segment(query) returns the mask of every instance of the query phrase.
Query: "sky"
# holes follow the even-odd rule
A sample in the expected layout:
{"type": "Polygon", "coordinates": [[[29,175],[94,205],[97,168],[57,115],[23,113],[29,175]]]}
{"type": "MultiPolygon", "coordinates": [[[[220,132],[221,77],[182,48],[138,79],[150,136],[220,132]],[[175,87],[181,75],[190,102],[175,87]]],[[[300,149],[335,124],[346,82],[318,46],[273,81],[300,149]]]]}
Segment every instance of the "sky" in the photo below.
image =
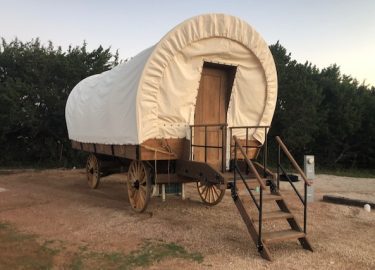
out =
{"type": "Polygon", "coordinates": [[[121,59],[129,58],[159,41],[169,30],[186,19],[200,14],[211,13],[224,13],[240,17],[254,27],[270,45],[278,41],[292,54],[292,58],[302,63],[309,61],[318,67],[323,68],[335,63],[340,66],[342,73],[350,75],[359,81],[375,86],[375,0],[369,0],[284,0],[280,1],[224,0],[146,0],[108,0],[104,1],[94,0],[0,0],[0,36],[9,41],[17,37],[22,41],[29,41],[38,36],[45,45],[49,40],[65,49],[70,45],[81,45],[85,39],[90,50],[101,46],[119,50],[121,59]]]}

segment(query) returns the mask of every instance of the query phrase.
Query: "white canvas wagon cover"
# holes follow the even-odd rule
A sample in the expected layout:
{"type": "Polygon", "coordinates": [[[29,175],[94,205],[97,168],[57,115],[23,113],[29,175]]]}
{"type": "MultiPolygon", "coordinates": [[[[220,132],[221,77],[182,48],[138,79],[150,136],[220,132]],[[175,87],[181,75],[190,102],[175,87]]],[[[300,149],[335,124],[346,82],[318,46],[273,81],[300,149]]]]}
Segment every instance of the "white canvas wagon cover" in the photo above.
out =
{"type": "MultiPolygon", "coordinates": [[[[70,140],[86,143],[117,144],[140,144],[148,139],[157,138],[182,138],[190,136],[189,125],[194,124],[195,103],[204,62],[210,62],[238,66],[234,81],[227,114],[227,126],[247,126],[270,125],[275,107],[277,95],[277,76],[274,61],[267,44],[251,26],[239,18],[222,14],[208,14],[191,18],[177,26],[168,33],[155,45],[143,51],[126,63],[121,64],[106,72],[86,78],[76,85],[70,94],[66,106],[66,121],[70,140]]],[[[264,130],[254,130],[252,137],[262,143],[264,139],[264,130]]],[[[243,137],[243,131],[236,130],[238,136],[243,137]]]]}

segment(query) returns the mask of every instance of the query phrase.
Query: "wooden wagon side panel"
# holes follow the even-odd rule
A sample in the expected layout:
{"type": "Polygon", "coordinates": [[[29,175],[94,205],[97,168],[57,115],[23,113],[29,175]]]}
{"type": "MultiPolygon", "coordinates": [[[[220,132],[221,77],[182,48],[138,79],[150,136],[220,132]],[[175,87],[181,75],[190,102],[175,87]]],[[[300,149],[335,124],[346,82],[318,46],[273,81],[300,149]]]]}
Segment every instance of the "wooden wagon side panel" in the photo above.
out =
{"type": "Polygon", "coordinates": [[[99,144],[95,144],[95,148],[97,153],[108,155],[112,155],[112,147],[111,145],[99,144]]]}
{"type": "Polygon", "coordinates": [[[139,146],[137,145],[114,145],[114,155],[120,157],[122,157],[134,160],[138,159],[138,150],[139,146]]]}
{"type": "Polygon", "coordinates": [[[150,139],[140,145],[108,145],[104,144],[82,143],[76,141],[72,141],[72,148],[92,153],[118,157],[125,158],[133,160],[164,160],[187,159],[189,158],[190,150],[190,145],[189,141],[184,138],[177,139],[150,139]]]}
{"type": "Polygon", "coordinates": [[[189,158],[190,149],[190,145],[189,141],[184,138],[172,138],[168,139],[150,139],[142,143],[140,149],[140,160],[166,160],[185,159],[189,158]]]}
{"type": "Polygon", "coordinates": [[[137,154],[139,146],[137,145],[107,145],[103,144],[83,143],[72,140],[72,148],[88,152],[97,154],[101,154],[110,156],[114,156],[124,158],[131,159],[133,160],[138,159],[138,154],[137,154]]]}

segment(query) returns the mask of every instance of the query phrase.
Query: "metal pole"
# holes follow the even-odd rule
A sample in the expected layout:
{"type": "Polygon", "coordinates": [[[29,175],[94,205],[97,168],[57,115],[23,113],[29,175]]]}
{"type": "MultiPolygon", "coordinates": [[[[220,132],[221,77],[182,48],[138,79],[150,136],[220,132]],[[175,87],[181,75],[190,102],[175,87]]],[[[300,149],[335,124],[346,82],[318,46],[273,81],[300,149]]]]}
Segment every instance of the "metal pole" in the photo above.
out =
{"type": "Polygon", "coordinates": [[[263,189],[260,189],[260,195],[259,212],[259,227],[258,225],[259,229],[258,242],[258,248],[261,248],[262,246],[262,213],[263,197],[263,189]]]}
{"type": "Polygon", "coordinates": [[[193,131],[193,126],[191,126],[190,129],[190,152],[191,150],[190,155],[190,160],[193,160],[193,145],[192,147],[193,143],[193,139],[192,135],[193,133],[192,129],[193,131]]]}
{"type": "Polygon", "coordinates": [[[235,140],[234,145],[234,183],[233,188],[234,186],[234,191],[236,194],[236,178],[237,162],[237,144],[235,140]]]}
{"type": "MultiPolygon", "coordinates": [[[[248,157],[248,127],[246,127],[246,140],[245,147],[246,147],[245,149],[246,157],[248,157]]],[[[246,174],[249,174],[250,170],[249,166],[246,166],[246,174]]]]}
{"type": "Polygon", "coordinates": [[[246,150],[246,156],[248,153],[248,128],[246,128],[246,144],[245,142],[246,150]]]}
{"type": "Polygon", "coordinates": [[[304,232],[306,235],[307,219],[307,185],[308,184],[304,183],[304,232]]]}
{"type": "Polygon", "coordinates": [[[280,145],[278,145],[278,154],[277,169],[277,188],[279,192],[280,189],[280,162],[281,162],[280,160],[281,158],[280,145]]]}
{"type": "Polygon", "coordinates": [[[264,177],[266,177],[267,176],[266,171],[267,164],[268,154],[268,147],[267,132],[267,127],[265,127],[265,147],[264,152],[265,150],[264,157],[264,177]]]}
{"type": "Polygon", "coordinates": [[[222,128],[222,150],[221,148],[222,154],[222,170],[223,174],[225,172],[226,150],[226,133],[227,129],[225,125],[223,125],[222,128]]]}
{"type": "Polygon", "coordinates": [[[205,161],[207,164],[207,126],[205,126],[205,161]]]}
{"type": "MultiPolygon", "coordinates": [[[[230,154],[229,156],[229,160],[231,160],[232,156],[232,151],[231,153],[232,147],[232,127],[229,127],[230,134],[229,149],[230,154]]],[[[232,164],[229,165],[232,166],[232,164]]],[[[231,167],[230,169],[232,169],[231,167]]]]}

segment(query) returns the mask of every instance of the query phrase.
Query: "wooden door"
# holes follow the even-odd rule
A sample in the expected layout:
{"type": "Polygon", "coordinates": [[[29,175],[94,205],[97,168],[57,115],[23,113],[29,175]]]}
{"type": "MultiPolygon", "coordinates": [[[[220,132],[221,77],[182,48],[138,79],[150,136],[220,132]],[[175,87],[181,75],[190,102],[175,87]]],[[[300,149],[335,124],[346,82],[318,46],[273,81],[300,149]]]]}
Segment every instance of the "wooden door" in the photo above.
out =
{"type": "MultiPolygon", "coordinates": [[[[226,70],[209,67],[204,67],[202,72],[195,110],[195,125],[200,125],[221,124],[226,123],[226,119],[228,99],[228,73],[226,70]]],[[[193,142],[195,145],[199,145],[218,146],[222,146],[222,131],[220,127],[216,126],[208,126],[207,128],[203,127],[195,127],[193,142]]],[[[207,148],[207,150],[202,147],[194,147],[193,154],[193,159],[197,161],[205,161],[205,154],[207,155],[206,159],[208,163],[215,167],[216,169],[221,170],[222,166],[222,149],[207,148]]]]}

